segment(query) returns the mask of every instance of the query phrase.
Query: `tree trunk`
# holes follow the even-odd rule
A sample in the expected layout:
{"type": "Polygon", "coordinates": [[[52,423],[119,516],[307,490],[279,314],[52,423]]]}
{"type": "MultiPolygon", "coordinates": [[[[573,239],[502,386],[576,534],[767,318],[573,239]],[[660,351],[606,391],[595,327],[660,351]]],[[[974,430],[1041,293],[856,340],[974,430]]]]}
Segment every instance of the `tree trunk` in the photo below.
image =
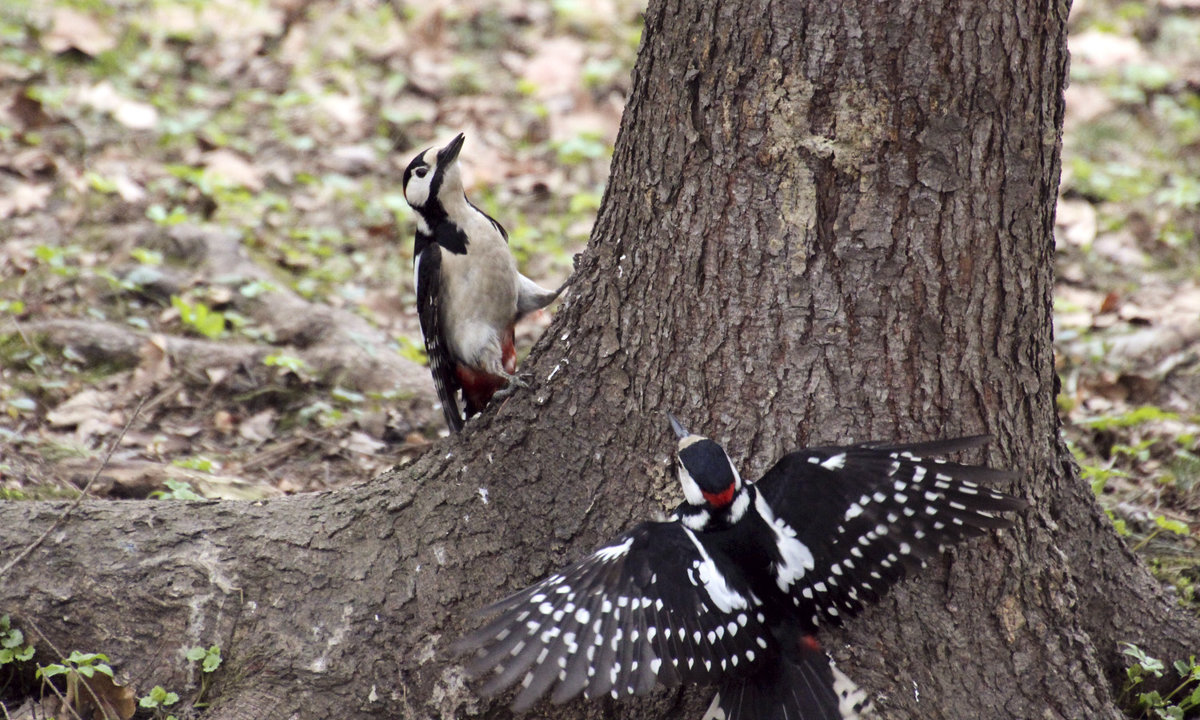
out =
{"type": "MultiPolygon", "coordinates": [[[[678,502],[680,492],[666,471],[673,441],[662,413],[668,410],[725,445],[749,478],[798,444],[993,434],[986,460],[1020,472],[1016,491],[1034,503],[1012,531],[968,544],[892,593],[880,606],[825,638],[844,670],[870,692],[886,718],[1115,718],[1121,666],[1117,642],[1133,641],[1162,657],[1183,657],[1200,645],[1200,629],[1176,609],[1110,528],[1058,439],[1051,337],[1052,237],[1066,68],[1066,2],[750,2],[652,1],[606,198],[568,301],[526,365],[532,385],[406,467],[349,490],[258,503],[87,503],[2,581],[0,604],[68,650],[105,651],[140,693],[157,683],[175,689],[189,682],[182,647],[218,643],[224,654],[210,718],[508,716],[501,703],[476,700],[444,648],[473,623],[470,612],[572,560],[623,529],[678,502]]],[[[530,717],[689,717],[712,693],[702,690],[659,694],[630,704],[605,700],[535,708],[530,717]]],[[[54,519],[60,504],[14,502],[0,507],[0,565],[54,519]]]]}

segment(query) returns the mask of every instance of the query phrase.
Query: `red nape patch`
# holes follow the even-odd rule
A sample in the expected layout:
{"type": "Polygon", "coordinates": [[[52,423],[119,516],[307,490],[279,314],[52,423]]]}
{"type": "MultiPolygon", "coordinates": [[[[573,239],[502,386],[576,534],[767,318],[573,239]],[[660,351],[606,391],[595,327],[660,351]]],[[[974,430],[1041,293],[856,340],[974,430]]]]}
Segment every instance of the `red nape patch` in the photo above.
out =
{"type": "Polygon", "coordinates": [[[735,492],[735,484],[731,483],[726,490],[720,493],[710,493],[702,490],[702,493],[706,500],[713,506],[718,508],[723,507],[731,503],[735,492]]]}
{"type": "Polygon", "coordinates": [[[813,652],[821,652],[821,647],[815,636],[807,635],[800,638],[800,644],[803,648],[813,652]]]}

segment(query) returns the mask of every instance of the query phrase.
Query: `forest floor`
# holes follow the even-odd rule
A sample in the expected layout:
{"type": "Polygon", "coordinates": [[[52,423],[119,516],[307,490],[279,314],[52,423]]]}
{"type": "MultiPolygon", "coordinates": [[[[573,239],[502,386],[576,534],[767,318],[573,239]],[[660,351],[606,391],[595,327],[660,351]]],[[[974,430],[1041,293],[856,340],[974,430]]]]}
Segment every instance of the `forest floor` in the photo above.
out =
{"type": "MultiPolygon", "coordinates": [[[[110,498],[262,497],[327,489],[365,480],[406,459],[444,431],[423,362],[411,283],[412,220],[398,181],[414,153],[465,131],[463,158],[471,199],[506,225],[524,272],[551,287],[565,280],[587,240],[601,197],[640,34],[641,3],[631,0],[382,3],[365,0],[123,0],[7,0],[0,16],[0,501],[73,496],[105,464],[89,493],[110,498]]],[[[1076,0],[1071,23],[1072,60],[1057,233],[1056,337],[1062,419],[1085,476],[1128,539],[1185,600],[1194,600],[1200,569],[1200,119],[1200,0],[1124,3],[1076,0]]],[[[549,320],[544,314],[520,327],[518,344],[526,350],[549,320]]]]}

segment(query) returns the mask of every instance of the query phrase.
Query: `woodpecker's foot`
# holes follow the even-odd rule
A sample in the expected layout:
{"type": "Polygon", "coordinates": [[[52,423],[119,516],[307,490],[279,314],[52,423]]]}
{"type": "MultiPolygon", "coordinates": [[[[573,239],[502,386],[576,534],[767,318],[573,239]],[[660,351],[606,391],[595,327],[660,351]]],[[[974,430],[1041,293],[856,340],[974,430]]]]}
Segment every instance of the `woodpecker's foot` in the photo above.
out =
{"type": "Polygon", "coordinates": [[[500,389],[495,393],[494,398],[499,399],[504,399],[511,395],[519,388],[523,389],[529,387],[528,381],[520,376],[515,374],[506,376],[508,383],[506,386],[500,389]]]}

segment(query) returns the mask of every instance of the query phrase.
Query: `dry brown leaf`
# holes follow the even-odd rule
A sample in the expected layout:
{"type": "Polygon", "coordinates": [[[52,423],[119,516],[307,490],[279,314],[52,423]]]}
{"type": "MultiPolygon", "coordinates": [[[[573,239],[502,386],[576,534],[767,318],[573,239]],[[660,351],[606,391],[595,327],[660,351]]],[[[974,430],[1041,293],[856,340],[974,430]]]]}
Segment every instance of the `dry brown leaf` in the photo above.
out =
{"type": "Polygon", "coordinates": [[[115,120],[126,127],[136,130],[152,129],[158,123],[158,112],[152,105],[122,97],[109,82],[103,81],[93,86],[83,88],[77,91],[77,98],[80,103],[111,114],[115,120]]]}
{"type": "Polygon", "coordinates": [[[216,430],[223,435],[227,435],[233,432],[235,425],[235,420],[232,414],[226,410],[222,409],[215,412],[213,416],[213,425],[216,430]]]}
{"type": "Polygon", "coordinates": [[[130,720],[136,711],[135,694],[131,687],[118,685],[107,675],[97,671],[90,679],[73,672],[68,677],[67,702],[83,717],[89,717],[93,720],[130,720]]]}
{"type": "Polygon", "coordinates": [[[237,153],[223,147],[205,154],[203,161],[206,168],[213,173],[233,182],[253,192],[260,192],[264,187],[261,175],[257,168],[237,153]]]}
{"type": "Polygon", "coordinates": [[[1069,41],[1072,64],[1088,65],[1102,69],[1124,67],[1131,64],[1138,64],[1146,62],[1146,54],[1141,44],[1134,38],[1121,36],[1096,30],[1088,30],[1083,32],[1072,34],[1069,41]]]}
{"type": "Polygon", "coordinates": [[[116,193],[127,203],[139,203],[146,198],[146,192],[144,187],[137,181],[124,174],[118,174],[114,175],[106,175],[108,179],[113,181],[113,185],[116,189],[116,193]]]}
{"type": "Polygon", "coordinates": [[[56,170],[56,162],[53,156],[41,148],[28,148],[3,159],[3,165],[26,178],[32,178],[36,176],[49,176],[56,170]]]}
{"type": "Polygon", "coordinates": [[[76,427],[76,436],[84,442],[94,435],[108,433],[114,430],[109,408],[113,406],[114,400],[112,393],[87,388],[68,399],[47,413],[47,421],[53,427],[76,427]]]}
{"type": "Polygon", "coordinates": [[[39,184],[24,182],[19,182],[14,185],[12,190],[0,197],[0,219],[28,214],[33,211],[44,208],[52,192],[52,186],[48,184],[39,184]]]}
{"type": "Polygon", "coordinates": [[[46,113],[41,102],[29,96],[29,87],[20,87],[14,92],[11,100],[5,109],[8,115],[21,124],[23,131],[37,130],[49,124],[53,121],[50,115],[46,113]]]}
{"type": "Polygon", "coordinates": [[[253,442],[264,442],[273,435],[276,415],[275,410],[267,409],[255,414],[241,423],[238,429],[239,436],[253,442]]]}
{"type": "Polygon", "coordinates": [[[279,491],[272,487],[237,476],[208,474],[195,471],[180,472],[182,468],[172,468],[172,474],[176,476],[184,476],[189,483],[195,487],[197,492],[207,498],[239,500],[259,500],[278,495],[279,491]]]}
{"type": "Polygon", "coordinates": [[[328,115],[342,126],[351,137],[357,138],[362,136],[365,119],[365,114],[360,96],[337,93],[321,95],[318,99],[318,104],[328,115]]]}
{"type": "Polygon", "coordinates": [[[1110,313],[1114,312],[1119,308],[1121,301],[1121,294],[1116,291],[1110,291],[1103,299],[1100,305],[1099,313],[1110,313]]]}
{"type": "Polygon", "coordinates": [[[353,452],[368,455],[373,455],[387,445],[375,439],[360,431],[354,431],[345,439],[339,444],[343,447],[353,452]]]}
{"type": "Polygon", "coordinates": [[[73,48],[89,56],[95,56],[102,52],[115,48],[117,44],[116,38],[89,15],[69,8],[59,6],[54,11],[51,29],[41,37],[43,47],[53,53],[61,53],[73,48]]]}
{"type": "Polygon", "coordinates": [[[1079,83],[1069,85],[1064,94],[1067,110],[1064,120],[1064,125],[1067,131],[1077,128],[1113,110],[1116,106],[1110,92],[1101,87],[1079,83]]]}
{"type": "Polygon", "coordinates": [[[1060,242],[1064,241],[1076,246],[1086,246],[1091,244],[1096,238],[1098,224],[1095,207],[1089,202],[1082,200],[1069,200],[1063,199],[1058,202],[1055,223],[1056,237],[1060,242]]]}
{"type": "Polygon", "coordinates": [[[168,338],[160,334],[154,334],[139,349],[140,364],[134,371],[130,387],[133,395],[140,395],[156,384],[170,377],[173,371],[171,361],[167,351],[168,338]]]}
{"type": "Polygon", "coordinates": [[[575,38],[563,37],[548,40],[539,44],[537,51],[525,64],[521,75],[535,88],[535,97],[544,100],[552,98],[571,97],[583,87],[580,79],[584,57],[583,44],[575,38]]]}
{"type": "Polygon", "coordinates": [[[453,68],[447,57],[446,52],[422,48],[414,49],[409,59],[408,81],[415,88],[425,95],[431,97],[439,97],[443,95],[453,72],[453,68]]]}

